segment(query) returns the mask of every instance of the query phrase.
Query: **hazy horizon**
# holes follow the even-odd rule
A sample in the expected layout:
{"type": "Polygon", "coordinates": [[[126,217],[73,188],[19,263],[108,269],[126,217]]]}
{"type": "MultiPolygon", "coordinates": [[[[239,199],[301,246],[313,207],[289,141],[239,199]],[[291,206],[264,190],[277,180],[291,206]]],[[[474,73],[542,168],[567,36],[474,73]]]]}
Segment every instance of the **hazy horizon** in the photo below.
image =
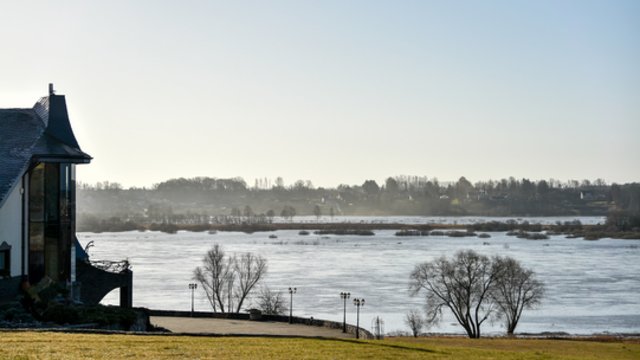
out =
{"type": "Polygon", "coordinates": [[[82,149],[94,157],[92,164],[78,167],[78,180],[87,183],[108,180],[127,186],[147,187],[170,178],[204,176],[222,178],[243,177],[251,187],[255,178],[283,178],[288,185],[301,178],[321,187],[361,184],[369,178],[381,183],[388,175],[413,174],[453,182],[463,175],[472,182],[505,178],[577,180],[602,178],[611,183],[640,182],[640,1],[539,1],[535,2],[331,1],[205,1],[189,2],[151,1],[90,3],[76,0],[63,2],[8,2],[0,5],[0,39],[5,50],[0,58],[0,108],[29,107],[47,93],[47,83],[54,83],[57,93],[66,95],[71,123],[82,149]]]}

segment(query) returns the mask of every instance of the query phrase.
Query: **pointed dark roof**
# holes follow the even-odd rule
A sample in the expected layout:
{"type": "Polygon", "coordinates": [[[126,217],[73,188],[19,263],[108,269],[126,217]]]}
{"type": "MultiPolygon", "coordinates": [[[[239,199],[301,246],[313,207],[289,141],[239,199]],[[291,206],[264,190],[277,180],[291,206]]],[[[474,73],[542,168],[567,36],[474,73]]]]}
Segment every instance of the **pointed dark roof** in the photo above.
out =
{"type": "Polygon", "coordinates": [[[81,150],[71,128],[67,113],[65,97],[61,95],[52,95],[42,98],[30,109],[0,109],[0,206],[3,205],[8,195],[34,161],[44,161],[82,163],[89,163],[92,158],[81,150]]]}
{"type": "Polygon", "coordinates": [[[69,146],[79,149],[79,145],[75,137],[69,121],[66,105],[66,101],[64,95],[57,95],[51,94],[50,96],[41,98],[34,106],[33,108],[46,125],[46,132],[69,146]]]}

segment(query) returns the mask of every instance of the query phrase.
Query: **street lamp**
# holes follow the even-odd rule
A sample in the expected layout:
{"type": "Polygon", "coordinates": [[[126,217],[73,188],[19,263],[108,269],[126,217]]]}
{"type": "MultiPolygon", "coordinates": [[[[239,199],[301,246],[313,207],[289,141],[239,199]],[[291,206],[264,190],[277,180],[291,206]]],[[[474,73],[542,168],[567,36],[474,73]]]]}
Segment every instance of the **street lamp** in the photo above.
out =
{"type": "Polygon", "coordinates": [[[340,295],[341,299],[343,299],[343,306],[344,304],[343,311],[343,333],[346,333],[346,302],[349,297],[350,299],[350,293],[348,292],[341,292],[340,295]]]}
{"type": "Polygon", "coordinates": [[[289,320],[289,324],[292,324],[292,305],[293,293],[294,295],[297,291],[297,288],[294,287],[294,288],[289,287],[288,291],[290,295],[290,311],[289,320]]]}
{"type": "Polygon", "coordinates": [[[364,306],[365,302],[365,299],[355,298],[353,301],[354,304],[357,308],[357,320],[356,335],[356,339],[359,339],[359,315],[360,307],[364,306]]]}
{"type": "Polygon", "coordinates": [[[194,310],[194,293],[196,288],[197,290],[197,283],[189,283],[189,288],[191,291],[191,316],[193,316],[194,310]]]}

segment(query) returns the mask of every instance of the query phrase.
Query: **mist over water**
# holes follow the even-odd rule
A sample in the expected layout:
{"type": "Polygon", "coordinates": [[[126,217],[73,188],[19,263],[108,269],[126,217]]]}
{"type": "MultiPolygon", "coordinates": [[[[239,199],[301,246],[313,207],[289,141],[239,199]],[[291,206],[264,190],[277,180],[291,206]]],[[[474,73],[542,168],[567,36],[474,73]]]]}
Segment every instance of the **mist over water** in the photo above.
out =
{"type": "MultiPolygon", "coordinates": [[[[460,249],[471,249],[486,255],[508,255],[521,261],[524,266],[534,269],[548,290],[540,309],[525,311],[516,332],[565,332],[576,334],[640,332],[640,240],[611,240],[589,241],[552,236],[547,240],[526,240],[507,236],[503,233],[491,233],[490,239],[468,238],[452,238],[441,236],[415,237],[395,237],[393,231],[378,231],[371,237],[300,235],[295,231],[277,231],[249,234],[233,232],[203,233],[180,232],[172,235],[158,232],[92,233],[78,233],[82,246],[91,241],[96,245],[89,250],[92,259],[130,259],[134,276],[134,305],[157,309],[190,310],[190,293],[188,287],[194,268],[199,265],[204,254],[215,243],[221,244],[227,253],[251,251],[268,259],[269,270],[264,282],[273,290],[280,290],[288,301],[287,287],[298,287],[298,292],[294,296],[293,311],[295,315],[341,321],[343,303],[339,296],[340,291],[349,291],[353,297],[366,298],[366,304],[361,310],[360,326],[370,329],[373,319],[378,315],[384,322],[385,331],[408,330],[403,321],[404,315],[412,308],[422,308],[424,302],[420,297],[409,297],[408,286],[409,275],[415,264],[443,256],[450,256],[460,249]],[[268,239],[271,234],[277,235],[278,239],[268,239]]],[[[462,328],[446,313],[440,326],[429,330],[433,332],[463,333],[462,328]]],[[[195,310],[207,311],[211,309],[202,290],[197,289],[195,310]]],[[[503,333],[501,323],[487,324],[483,328],[484,333],[503,333]]],[[[355,307],[349,300],[347,304],[347,322],[356,324],[355,307]]],[[[106,297],[104,303],[118,304],[117,290],[106,297]]]]}

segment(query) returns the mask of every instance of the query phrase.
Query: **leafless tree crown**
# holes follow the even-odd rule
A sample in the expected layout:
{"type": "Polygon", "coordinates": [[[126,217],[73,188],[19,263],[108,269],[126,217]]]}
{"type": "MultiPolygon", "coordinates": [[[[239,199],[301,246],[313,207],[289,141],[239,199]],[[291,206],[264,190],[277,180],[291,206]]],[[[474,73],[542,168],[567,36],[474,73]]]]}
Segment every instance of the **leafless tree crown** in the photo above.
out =
{"type": "Polygon", "coordinates": [[[410,277],[410,289],[412,295],[424,295],[426,300],[427,320],[428,324],[437,323],[441,318],[443,309],[449,309],[470,338],[481,337],[480,327],[487,319],[504,317],[508,324],[507,331],[512,334],[523,310],[538,304],[544,293],[544,286],[536,280],[533,272],[523,268],[515,259],[495,257],[491,259],[470,250],[458,251],[450,260],[443,256],[433,261],[420,264],[415,267],[410,277]]]}
{"type": "Polygon", "coordinates": [[[194,270],[194,279],[200,282],[212,307],[214,312],[240,312],[245,301],[253,289],[265,275],[267,271],[267,260],[250,252],[235,256],[226,255],[220,245],[215,244],[204,257],[201,265],[194,270]]]}

